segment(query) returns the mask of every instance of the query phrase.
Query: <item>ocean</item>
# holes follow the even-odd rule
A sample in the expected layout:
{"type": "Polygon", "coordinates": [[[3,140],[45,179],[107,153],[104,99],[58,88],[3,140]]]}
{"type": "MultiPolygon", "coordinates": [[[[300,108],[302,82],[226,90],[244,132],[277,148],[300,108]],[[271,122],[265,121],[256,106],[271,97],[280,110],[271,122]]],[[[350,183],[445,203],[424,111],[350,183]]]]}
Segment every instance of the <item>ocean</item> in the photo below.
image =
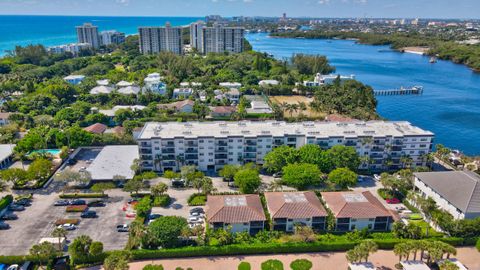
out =
{"type": "Polygon", "coordinates": [[[28,16],[16,15],[12,16],[0,15],[0,56],[5,54],[9,50],[14,49],[16,45],[42,44],[46,46],[58,45],[77,42],[75,26],[81,25],[85,22],[90,22],[99,27],[99,31],[110,30],[115,30],[126,33],[128,35],[138,33],[138,27],[143,26],[163,26],[167,21],[176,26],[186,25],[203,18],[193,17],[105,17],[83,16],[28,16]]]}
{"type": "MultiPolygon", "coordinates": [[[[473,72],[465,66],[441,60],[434,64],[429,64],[429,58],[420,55],[390,51],[388,46],[374,46],[357,44],[353,41],[343,40],[272,39],[266,34],[248,34],[247,38],[255,50],[267,52],[280,59],[291,57],[295,53],[317,54],[326,55],[330,61],[337,69],[337,73],[348,75],[355,74],[357,79],[379,90],[420,85],[424,87],[424,94],[420,96],[378,96],[378,113],[387,120],[404,120],[435,133],[435,143],[440,143],[471,155],[480,155],[480,88],[480,74],[473,72]]],[[[130,34],[136,34],[138,26],[159,26],[169,22],[173,25],[185,25],[203,18],[185,17],[90,17],[80,16],[76,17],[58,16],[0,16],[0,53],[13,49],[15,45],[42,44],[48,46],[76,42],[75,26],[80,25],[85,22],[91,22],[99,26],[99,31],[115,29],[130,34]]]]}

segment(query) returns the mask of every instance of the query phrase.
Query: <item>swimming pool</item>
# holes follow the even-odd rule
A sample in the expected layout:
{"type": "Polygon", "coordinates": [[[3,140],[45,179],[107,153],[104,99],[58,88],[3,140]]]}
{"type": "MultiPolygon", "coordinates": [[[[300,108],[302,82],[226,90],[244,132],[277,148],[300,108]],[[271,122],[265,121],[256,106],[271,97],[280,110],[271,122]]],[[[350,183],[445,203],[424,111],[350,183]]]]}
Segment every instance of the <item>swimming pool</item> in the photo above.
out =
{"type": "Polygon", "coordinates": [[[34,150],[29,153],[29,155],[32,154],[36,153],[43,154],[50,154],[54,156],[60,155],[58,154],[62,151],[59,149],[41,149],[39,150],[34,150]]]}

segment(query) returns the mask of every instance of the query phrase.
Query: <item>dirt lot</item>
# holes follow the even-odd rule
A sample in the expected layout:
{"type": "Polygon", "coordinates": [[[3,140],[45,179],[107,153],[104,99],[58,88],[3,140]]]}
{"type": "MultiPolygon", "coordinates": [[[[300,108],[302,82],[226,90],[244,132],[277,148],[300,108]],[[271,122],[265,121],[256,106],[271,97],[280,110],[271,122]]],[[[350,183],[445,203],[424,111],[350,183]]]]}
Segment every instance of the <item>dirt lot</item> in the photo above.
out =
{"type": "MultiPolygon", "coordinates": [[[[308,106],[313,100],[313,98],[309,98],[304,96],[298,96],[295,95],[291,96],[271,96],[269,97],[270,101],[279,105],[284,103],[291,104],[297,104],[300,102],[304,102],[307,106],[307,110],[305,111],[298,110],[297,112],[293,112],[291,116],[297,116],[301,113],[309,117],[312,117],[324,119],[325,115],[324,113],[314,112],[316,111],[311,110],[309,106],[308,106]]],[[[290,112],[286,111],[284,111],[284,112],[286,116],[290,116],[290,112]]]]}

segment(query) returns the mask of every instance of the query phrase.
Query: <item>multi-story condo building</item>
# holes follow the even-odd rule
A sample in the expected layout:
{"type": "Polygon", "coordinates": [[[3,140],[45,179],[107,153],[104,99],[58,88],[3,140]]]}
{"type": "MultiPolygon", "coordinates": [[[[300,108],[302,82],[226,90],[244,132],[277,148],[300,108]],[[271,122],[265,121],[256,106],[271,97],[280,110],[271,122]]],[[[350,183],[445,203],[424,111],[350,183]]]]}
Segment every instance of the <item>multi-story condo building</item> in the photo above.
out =
{"type": "Polygon", "coordinates": [[[199,21],[194,23],[190,24],[190,43],[191,47],[197,49],[198,52],[203,53],[203,28],[205,27],[205,23],[201,21],[199,21]]]}
{"type": "Polygon", "coordinates": [[[140,52],[144,54],[148,54],[157,53],[161,52],[166,51],[172,52],[176,54],[182,54],[182,27],[173,27],[168,23],[163,27],[139,27],[139,42],[140,52]]]}
{"type": "Polygon", "coordinates": [[[242,164],[251,162],[261,165],[266,154],[274,148],[283,145],[294,147],[300,147],[306,144],[316,144],[325,149],[331,148],[335,145],[344,145],[354,147],[361,158],[362,162],[360,169],[369,169],[375,171],[390,169],[397,169],[406,166],[405,162],[407,155],[410,166],[424,166],[426,162],[426,156],[431,150],[434,134],[413,126],[408,122],[391,122],[379,121],[342,123],[330,122],[308,122],[290,123],[274,121],[260,121],[256,122],[243,121],[239,122],[189,122],[185,123],[173,122],[160,123],[152,122],[146,123],[138,138],[140,156],[143,169],[159,171],[172,170],[179,170],[182,165],[195,165],[202,171],[216,171],[220,169],[226,164],[242,164]]]}
{"type": "Polygon", "coordinates": [[[95,49],[99,48],[101,44],[98,31],[98,27],[93,25],[90,23],[85,23],[81,26],[76,26],[78,44],[79,43],[87,43],[91,45],[95,49]]]}
{"type": "Polygon", "coordinates": [[[211,53],[209,52],[218,53],[228,52],[235,53],[239,53],[244,51],[244,39],[245,29],[242,27],[228,27],[222,26],[218,24],[214,24],[213,27],[202,27],[202,53],[211,53]]]}
{"type": "Polygon", "coordinates": [[[100,32],[100,38],[101,44],[106,46],[112,44],[120,44],[125,42],[125,34],[117,31],[115,30],[111,30],[107,31],[104,31],[100,32]]]}

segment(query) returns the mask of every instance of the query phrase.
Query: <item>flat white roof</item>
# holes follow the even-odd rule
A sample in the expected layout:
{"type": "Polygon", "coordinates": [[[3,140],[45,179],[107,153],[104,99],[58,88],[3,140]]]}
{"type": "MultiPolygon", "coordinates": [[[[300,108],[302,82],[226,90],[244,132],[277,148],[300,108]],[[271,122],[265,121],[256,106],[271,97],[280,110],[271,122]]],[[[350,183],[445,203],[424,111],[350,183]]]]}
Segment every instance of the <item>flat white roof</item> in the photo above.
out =
{"type": "Polygon", "coordinates": [[[404,270],[431,270],[424,262],[420,261],[415,261],[411,260],[409,261],[402,261],[400,262],[403,267],[404,270]]]}
{"type": "Polygon", "coordinates": [[[309,136],[318,138],[343,137],[380,137],[391,136],[395,137],[412,136],[433,136],[433,133],[424,130],[414,126],[407,122],[402,121],[398,122],[376,121],[339,123],[335,122],[306,122],[288,123],[281,121],[251,121],[227,122],[214,121],[210,122],[189,122],[185,123],[177,122],[150,122],[145,124],[140,135],[139,139],[187,137],[193,138],[198,137],[221,137],[238,136],[245,137],[268,136],[279,137],[287,135],[292,135],[309,136]]]}
{"type": "Polygon", "coordinates": [[[0,162],[4,160],[13,154],[13,148],[17,145],[13,144],[0,144],[0,162]]]}
{"type": "Polygon", "coordinates": [[[91,174],[93,180],[112,180],[114,176],[119,175],[124,177],[128,180],[133,178],[134,172],[130,168],[134,160],[139,158],[138,145],[112,145],[110,146],[105,146],[87,169],[91,174]]]}

